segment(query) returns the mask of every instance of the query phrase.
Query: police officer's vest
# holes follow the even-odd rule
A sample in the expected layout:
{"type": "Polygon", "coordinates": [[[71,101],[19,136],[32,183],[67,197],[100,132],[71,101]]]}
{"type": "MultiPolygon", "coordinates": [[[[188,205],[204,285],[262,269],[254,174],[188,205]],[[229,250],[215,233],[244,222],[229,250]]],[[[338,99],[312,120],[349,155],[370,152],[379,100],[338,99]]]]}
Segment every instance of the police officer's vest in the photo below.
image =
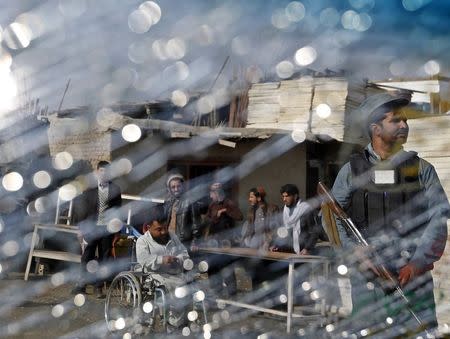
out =
{"type": "Polygon", "coordinates": [[[404,237],[418,229],[422,225],[415,225],[411,227],[412,223],[406,221],[421,215],[424,211],[424,205],[420,193],[424,191],[419,182],[419,158],[415,152],[408,152],[402,161],[395,165],[385,162],[374,165],[368,161],[366,155],[362,153],[352,155],[350,161],[354,190],[351,197],[348,213],[364,237],[370,237],[382,234],[404,237]],[[384,178],[389,180],[375,180],[375,176],[384,178]]]}

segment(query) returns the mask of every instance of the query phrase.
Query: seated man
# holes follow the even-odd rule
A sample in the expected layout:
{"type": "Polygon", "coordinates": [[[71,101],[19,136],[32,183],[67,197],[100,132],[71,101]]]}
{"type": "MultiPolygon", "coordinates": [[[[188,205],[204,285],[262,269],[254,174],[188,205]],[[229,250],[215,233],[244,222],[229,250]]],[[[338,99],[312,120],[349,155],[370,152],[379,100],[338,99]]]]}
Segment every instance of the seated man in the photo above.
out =
{"type": "Polygon", "coordinates": [[[143,267],[145,271],[151,272],[151,278],[157,281],[157,285],[162,285],[167,289],[168,295],[169,315],[169,324],[175,327],[179,327],[186,322],[186,319],[184,310],[189,301],[184,301],[178,298],[173,297],[175,289],[186,285],[187,283],[183,273],[185,260],[190,259],[187,250],[176,235],[168,231],[167,218],[163,212],[162,208],[155,207],[153,211],[150,222],[145,225],[143,230],[144,234],[137,239],[136,246],[136,255],[138,263],[143,267]]]}
{"type": "Polygon", "coordinates": [[[190,257],[187,250],[176,235],[168,231],[167,218],[161,207],[155,207],[152,211],[151,216],[151,220],[143,226],[143,235],[139,237],[136,243],[136,255],[138,263],[150,271],[158,272],[165,276],[168,275],[181,275],[183,272],[183,262],[190,257]]]}
{"type": "Polygon", "coordinates": [[[272,251],[293,252],[299,255],[312,255],[317,254],[316,245],[319,240],[327,241],[327,237],[318,219],[317,211],[307,202],[300,199],[298,187],[292,184],[287,184],[282,186],[280,190],[281,196],[284,206],[282,213],[282,222],[284,226],[284,232],[277,232],[278,236],[273,239],[271,249],[272,251]]]}

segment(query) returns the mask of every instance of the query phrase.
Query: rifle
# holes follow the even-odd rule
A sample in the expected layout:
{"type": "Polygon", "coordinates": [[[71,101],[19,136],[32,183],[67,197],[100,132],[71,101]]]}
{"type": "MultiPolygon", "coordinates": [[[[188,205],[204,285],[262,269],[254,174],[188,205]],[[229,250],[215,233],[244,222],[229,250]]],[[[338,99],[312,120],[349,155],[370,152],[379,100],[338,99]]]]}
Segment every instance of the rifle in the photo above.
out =
{"type": "MultiPolygon", "coordinates": [[[[329,189],[321,182],[318,182],[317,191],[322,203],[327,205],[334,214],[342,221],[344,225],[353,235],[361,246],[365,247],[369,247],[369,245],[353,222],[336,200],[329,189]]],[[[382,277],[388,281],[395,289],[398,295],[403,299],[406,304],[407,309],[411,315],[417,322],[421,329],[425,329],[425,332],[428,334],[423,323],[416,313],[413,310],[410,305],[410,301],[400,286],[397,280],[383,264],[378,258],[376,253],[374,253],[376,261],[376,267],[382,277]]]]}

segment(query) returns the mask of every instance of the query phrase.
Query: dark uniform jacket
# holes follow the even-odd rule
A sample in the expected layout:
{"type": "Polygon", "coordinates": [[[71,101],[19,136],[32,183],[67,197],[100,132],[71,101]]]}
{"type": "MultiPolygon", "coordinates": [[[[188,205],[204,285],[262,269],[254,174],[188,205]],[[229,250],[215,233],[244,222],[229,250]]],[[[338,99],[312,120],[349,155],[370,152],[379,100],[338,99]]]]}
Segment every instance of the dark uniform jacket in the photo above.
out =
{"type": "MultiPolygon", "coordinates": [[[[87,190],[84,192],[74,200],[74,214],[73,218],[75,225],[78,225],[83,236],[88,243],[90,239],[98,238],[105,234],[106,230],[104,226],[97,226],[98,214],[98,207],[99,203],[98,198],[98,187],[97,186],[87,190]]],[[[109,181],[107,205],[105,212],[106,220],[110,220],[114,218],[121,218],[119,209],[122,203],[120,187],[109,181]]]]}

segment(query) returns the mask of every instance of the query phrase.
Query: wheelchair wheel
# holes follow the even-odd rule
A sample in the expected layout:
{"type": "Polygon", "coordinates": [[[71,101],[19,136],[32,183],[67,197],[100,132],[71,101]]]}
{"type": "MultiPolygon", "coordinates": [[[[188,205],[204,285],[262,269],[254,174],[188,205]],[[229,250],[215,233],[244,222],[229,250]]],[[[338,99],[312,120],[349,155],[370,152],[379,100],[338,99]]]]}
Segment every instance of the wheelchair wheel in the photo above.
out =
{"type": "Polygon", "coordinates": [[[125,332],[138,333],[142,331],[142,327],[140,323],[142,319],[142,312],[140,308],[142,296],[141,289],[139,281],[132,272],[120,272],[113,280],[108,291],[105,304],[105,318],[108,328],[112,332],[125,332]]]}

